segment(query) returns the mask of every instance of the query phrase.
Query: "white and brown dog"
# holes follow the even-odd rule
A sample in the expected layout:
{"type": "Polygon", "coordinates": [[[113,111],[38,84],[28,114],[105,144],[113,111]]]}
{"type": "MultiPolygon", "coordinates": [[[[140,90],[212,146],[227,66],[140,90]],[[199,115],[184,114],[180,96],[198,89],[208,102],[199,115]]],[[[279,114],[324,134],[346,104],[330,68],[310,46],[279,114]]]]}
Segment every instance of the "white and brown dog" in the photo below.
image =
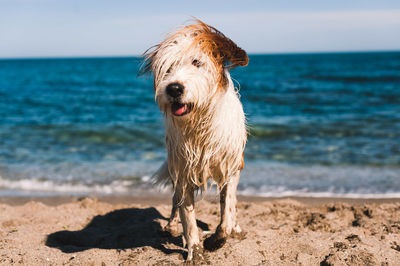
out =
{"type": "Polygon", "coordinates": [[[247,138],[245,119],[243,108],[228,71],[237,66],[246,66],[249,60],[247,54],[232,41],[216,29],[196,19],[195,24],[182,27],[169,34],[163,42],[149,49],[145,54],[145,61],[140,73],[153,72],[155,96],[160,109],[165,113],[166,133],[166,143],[168,154],[168,159],[155,175],[161,181],[171,180],[174,188],[173,205],[171,216],[166,228],[172,235],[176,235],[178,228],[177,209],[179,212],[188,249],[188,261],[200,248],[200,240],[194,212],[194,192],[198,189],[206,190],[208,179],[211,178],[217,183],[220,190],[221,220],[216,232],[204,242],[204,246],[211,250],[221,247],[228,236],[241,231],[236,219],[236,191],[243,163],[243,153],[247,138]]]}

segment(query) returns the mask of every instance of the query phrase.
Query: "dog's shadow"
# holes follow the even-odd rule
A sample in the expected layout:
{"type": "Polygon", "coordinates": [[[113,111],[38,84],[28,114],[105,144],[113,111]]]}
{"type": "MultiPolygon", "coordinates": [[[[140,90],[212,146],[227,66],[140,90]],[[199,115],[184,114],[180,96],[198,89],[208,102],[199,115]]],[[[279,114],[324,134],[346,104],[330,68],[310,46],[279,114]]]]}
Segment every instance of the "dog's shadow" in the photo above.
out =
{"type": "MultiPolygon", "coordinates": [[[[116,210],[103,215],[96,216],[82,229],[78,231],[69,231],[65,230],[52,233],[48,235],[45,243],[47,246],[57,248],[65,253],[70,253],[82,251],[93,248],[108,249],[115,249],[120,250],[148,246],[158,249],[166,254],[177,253],[184,255],[183,249],[170,249],[165,247],[164,244],[171,243],[179,247],[183,245],[181,236],[177,237],[173,237],[162,233],[162,228],[158,220],[167,220],[154,207],[149,208],[131,208],[116,210]]],[[[208,225],[200,221],[196,221],[203,230],[208,230],[208,225]]]]}

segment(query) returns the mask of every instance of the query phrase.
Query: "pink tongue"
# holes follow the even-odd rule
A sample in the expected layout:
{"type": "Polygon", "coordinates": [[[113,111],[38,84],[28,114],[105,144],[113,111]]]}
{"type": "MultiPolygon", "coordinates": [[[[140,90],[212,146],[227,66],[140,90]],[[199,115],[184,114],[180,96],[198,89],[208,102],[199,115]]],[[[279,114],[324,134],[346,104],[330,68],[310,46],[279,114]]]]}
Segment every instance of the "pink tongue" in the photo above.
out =
{"type": "Polygon", "coordinates": [[[178,115],[182,115],[185,111],[186,113],[186,105],[184,105],[178,109],[177,108],[174,112],[174,114],[180,116],[178,115]]]}

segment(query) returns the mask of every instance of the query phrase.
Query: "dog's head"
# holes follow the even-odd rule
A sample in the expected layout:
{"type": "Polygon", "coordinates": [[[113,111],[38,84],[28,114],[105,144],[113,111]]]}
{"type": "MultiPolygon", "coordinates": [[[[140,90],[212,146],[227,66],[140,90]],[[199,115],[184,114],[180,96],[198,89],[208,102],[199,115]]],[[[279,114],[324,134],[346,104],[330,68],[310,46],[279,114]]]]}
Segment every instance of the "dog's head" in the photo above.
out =
{"type": "Polygon", "coordinates": [[[226,70],[232,69],[237,66],[246,66],[249,60],[245,51],[240,48],[231,40],[216,29],[198,20],[194,24],[183,27],[168,35],[166,39],[161,43],[149,49],[145,54],[145,60],[140,73],[152,72],[154,76],[154,86],[156,99],[161,110],[175,118],[190,117],[189,114],[193,113],[206,107],[211,99],[217,98],[219,93],[224,93],[228,84],[228,78],[226,70]]]}

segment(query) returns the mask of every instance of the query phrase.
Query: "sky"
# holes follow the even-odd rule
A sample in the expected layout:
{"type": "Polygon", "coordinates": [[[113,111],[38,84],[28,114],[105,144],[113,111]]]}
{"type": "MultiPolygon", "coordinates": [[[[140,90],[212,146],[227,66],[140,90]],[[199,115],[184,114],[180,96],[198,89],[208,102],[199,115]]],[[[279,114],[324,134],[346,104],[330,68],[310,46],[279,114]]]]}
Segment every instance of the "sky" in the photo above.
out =
{"type": "Polygon", "coordinates": [[[0,0],[0,58],[110,56],[134,56],[142,54],[146,49],[162,40],[165,35],[179,25],[187,24],[191,17],[196,17],[217,28],[233,40],[250,54],[261,53],[335,52],[346,51],[377,51],[400,50],[400,0],[337,0],[333,1],[309,0],[303,1],[299,0],[261,1],[247,0],[213,1],[209,0],[195,1],[183,1],[173,0],[169,1],[99,0],[0,0]]]}

